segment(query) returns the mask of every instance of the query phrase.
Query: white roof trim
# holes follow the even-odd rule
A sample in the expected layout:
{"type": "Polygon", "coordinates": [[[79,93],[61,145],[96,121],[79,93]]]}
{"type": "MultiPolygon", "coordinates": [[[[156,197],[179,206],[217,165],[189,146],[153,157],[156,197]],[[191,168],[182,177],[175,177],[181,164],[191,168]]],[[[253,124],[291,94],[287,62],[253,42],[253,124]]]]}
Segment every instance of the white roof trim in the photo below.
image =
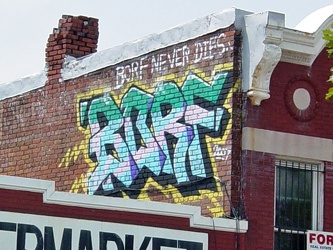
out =
{"type": "Polygon", "coordinates": [[[330,24],[333,23],[333,5],[331,5],[320,9],[314,12],[309,15],[298,24],[295,29],[291,29],[285,28],[283,34],[283,41],[281,44],[282,54],[281,61],[286,62],[307,66],[311,66],[313,62],[321,51],[325,48],[326,41],[322,39],[323,35],[323,30],[330,28],[330,24]]]}
{"type": "Polygon", "coordinates": [[[0,100],[1,100],[15,96],[19,95],[44,86],[47,80],[46,70],[43,70],[42,72],[35,74],[13,81],[1,84],[0,85],[0,100]]]}
{"type": "Polygon", "coordinates": [[[186,218],[190,219],[190,226],[196,228],[232,232],[246,233],[248,229],[248,222],[244,220],[239,220],[223,218],[213,218],[201,216],[201,207],[174,204],[159,202],[135,200],[131,199],[124,199],[101,196],[92,196],[84,194],[77,194],[55,191],[55,183],[52,181],[41,180],[26,178],[0,175],[0,188],[21,191],[29,191],[43,194],[44,203],[69,206],[107,210],[132,212],[177,217],[186,218]]]}
{"type": "MultiPolygon", "coordinates": [[[[103,68],[114,65],[123,61],[137,57],[153,51],[195,38],[215,31],[219,29],[225,28],[233,24],[237,27],[243,26],[243,16],[250,13],[246,11],[233,8],[218,13],[209,15],[157,34],[152,34],[141,39],[133,41],[77,59],[72,57],[67,57],[63,66],[61,80],[67,80],[82,76],[103,68]]],[[[44,86],[47,80],[46,72],[43,71],[42,73],[22,78],[8,83],[0,84],[0,100],[15,96],[44,86]]]]}
{"type": "Polygon", "coordinates": [[[233,8],[232,8],[219,13],[209,15],[190,22],[173,28],[158,34],[153,34],[133,42],[129,42],[122,45],[98,52],[88,56],[77,59],[70,58],[64,65],[62,71],[62,79],[67,80],[72,79],[109,66],[115,65],[119,63],[148,53],[153,51],[186,41],[216,31],[216,30],[228,27],[233,24],[237,27],[243,26],[243,15],[251,13],[249,12],[233,8]]]}
{"type": "MultiPolygon", "coordinates": [[[[242,31],[243,35],[242,63],[243,91],[247,91],[254,105],[260,105],[261,100],[269,99],[269,84],[271,75],[278,61],[310,66],[325,46],[325,42],[322,38],[322,30],[329,28],[333,20],[333,4],[311,14],[302,21],[295,29],[285,28],[283,14],[271,12],[253,13],[234,8],[226,10],[220,13],[210,15],[176,27],[158,34],[153,34],[136,41],[95,53],[91,55],[77,59],[67,57],[62,70],[62,80],[68,80],[91,73],[95,71],[145,54],[163,48],[207,34],[234,24],[237,29],[242,31]]],[[[21,94],[44,86],[47,80],[46,72],[44,71],[39,74],[30,76],[8,83],[0,84],[0,100],[21,94]]]]}

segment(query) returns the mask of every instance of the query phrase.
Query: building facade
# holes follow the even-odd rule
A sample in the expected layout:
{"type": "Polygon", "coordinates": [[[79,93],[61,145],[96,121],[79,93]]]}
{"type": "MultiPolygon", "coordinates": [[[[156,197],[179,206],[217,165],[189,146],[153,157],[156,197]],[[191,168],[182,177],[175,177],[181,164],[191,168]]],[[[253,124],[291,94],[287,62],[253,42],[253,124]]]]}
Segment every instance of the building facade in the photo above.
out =
{"type": "Polygon", "coordinates": [[[194,249],[305,249],[307,230],[333,232],[333,222],[330,215],[333,204],[330,193],[333,157],[332,136],[330,126],[332,102],[325,100],[332,60],[327,57],[322,33],[333,21],[333,8],[329,6],[310,15],[295,29],[285,28],[284,15],[272,12],[253,13],[237,9],[230,9],[137,41],[103,51],[97,52],[98,32],[98,20],[94,18],[63,16],[49,38],[46,48],[46,69],[39,74],[5,84],[0,85],[1,152],[0,185],[2,197],[0,231],[10,246],[19,248],[54,249],[108,249],[108,241],[118,249],[160,249],[164,247],[194,249]],[[72,221],[57,228],[52,224],[57,218],[72,221]],[[79,227],[69,227],[75,221],[79,221],[79,227]],[[128,229],[130,224],[138,230],[128,229]],[[19,218],[8,221],[3,218],[19,218]]]}

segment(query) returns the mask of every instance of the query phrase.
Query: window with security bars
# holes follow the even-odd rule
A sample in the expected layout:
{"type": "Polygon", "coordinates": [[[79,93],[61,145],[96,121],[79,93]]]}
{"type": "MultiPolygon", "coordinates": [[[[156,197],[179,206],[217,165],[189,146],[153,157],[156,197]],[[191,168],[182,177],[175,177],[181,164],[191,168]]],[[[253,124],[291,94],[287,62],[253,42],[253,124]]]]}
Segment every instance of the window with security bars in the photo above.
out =
{"type": "Polygon", "coordinates": [[[282,160],[278,160],[276,163],[276,171],[275,208],[275,224],[274,247],[275,250],[286,250],[284,249],[301,250],[306,249],[306,230],[321,230],[322,206],[322,178],[323,172],[321,164],[304,163],[282,160]]]}

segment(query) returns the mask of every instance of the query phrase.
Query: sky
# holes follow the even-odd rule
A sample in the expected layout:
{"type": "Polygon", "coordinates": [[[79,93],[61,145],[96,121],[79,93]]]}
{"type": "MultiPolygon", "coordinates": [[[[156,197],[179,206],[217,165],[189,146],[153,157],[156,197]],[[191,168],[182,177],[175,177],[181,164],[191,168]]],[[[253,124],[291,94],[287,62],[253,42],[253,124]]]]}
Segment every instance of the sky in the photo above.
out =
{"type": "Polygon", "coordinates": [[[98,51],[106,49],[131,41],[138,39],[153,33],[158,33],[176,26],[213,13],[217,13],[233,7],[257,13],[265,11],[275,11],[286,15],[286,27],[293,28],[304,18],[317,9],[333,4],[332,0],[304,0],[300,1],[284,0],[277,1],[263,0],[236,0],[232,1],[222,0],[0,0],[0,84],[18,79],[42,71],[45,66],[45,49],[47,40],[53,29],[57,27],[58,21],[62,15],[81,15],[99,18],[99,33],[98,51]]]}

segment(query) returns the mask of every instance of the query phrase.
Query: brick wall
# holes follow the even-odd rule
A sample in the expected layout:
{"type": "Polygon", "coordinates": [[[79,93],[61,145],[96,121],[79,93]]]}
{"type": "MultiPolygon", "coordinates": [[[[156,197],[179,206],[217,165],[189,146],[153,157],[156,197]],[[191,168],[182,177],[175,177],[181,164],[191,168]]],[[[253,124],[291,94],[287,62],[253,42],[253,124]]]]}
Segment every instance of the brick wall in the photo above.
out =
{"type": "Polygon", "coordinates": [[[279,63],[272,74],[270,88],[270,92],[271,98],[263,102],[259,108],[249,105],[247,107],[247,112],[246,126],[284,132],[300,134],[324,138],[333,138],[333,131],[331,128],[332,112],[332,102],[324,100],[327,89],[332,85],[327,81],[330,75],[330,68],[333,64],[332,59],[327,58],[327,53],[324,49],[319,55],[311,67],[290,64],[288,63],[279,63]],[[304,110],[302,114],[296,114],[293,106],[288,104],[291,102],[291,90],[297,87],[309,90],[313,103],[310,109],[304,110]]]}
{"type": "Polygon", "coordinates": [[[274,244],[274,200],[275,166],[275,158],[273,155],[251,151],[245,151],[243,154],[243,180],[242,184],[243,192],[243,204],[246,218],[249,222],[249,229],[246,238],[246,249],[271,249],[274,244]]]}
{"type": "Polygon", "coordinates": [[[48,64],[49,82],[44,87],[0,101],[1,117],[1,162],[0,174],[55,180],[57,190],[147,200],[154,200],[182,204],[201,205],[204,215],[222,216],[230,214],[230,209],[228,197],[231,193],[231,181],[238,183],[237,179],[231,180],[232,166],[233,147],[239,151],[239,140],[232,140],[240,128],[233,121],[232,114],[241,107],[234,104],[234,95],[240,83],[238,69],[240,36],[231,26],[203,36],[177,44],[101,69],[71,80],[62,81],[59,67],[66,56],[81,56],[95,51],[98,37],[97,20],[93,18],[64,16],[48,41],[46,59],[48,64]],[[226,190],[221,183],[225,183],[226,190]]]}
{"type": "MultiPolygon", "coordinates": [[[[331,124],[333,116],[332,109],[333,105],[330,101],[324,100],[325,94],[330,85],[327,81],[329,77],[332,64],[332,59],[327,58],[327,53],[324,49],[319,55],[311,67],[307,67],[303,66],[280,62],[275,69],[272,76],[270,86],[270,99],[263,101],[260,106],[253,106],[248,103],[246,109],[246,117],[244,120],[244,126],[293,134],[298,134],[307,136],[331,139],[333,138],[333,132],[331,124]],[[294,103],[293,97],[295,90],[300,88],[307,90],[310,98],[309,104],[307,108],[303,110],[298,109],[294,103]]],[[[272,249],[274,242],[274,187],[275,169],[274,165],[276,155],[251,151],[243,151],[243,180],[242,184],[245,215],[249,222],[249,230],[247,236],[248,249],[272,249]]],[[[324,176],[324,212],[323,223],[325,231],[333,231],[332,220],[330,217],[331,210],[333,203],[331,192],[332,180],[332,162],[322,162],[325,167],[324,176]]],[[[303,161],[312,161],[318,159],[303,159],[303,161]]],[[[288,148],[287,139],[285,147],[288,148]]],[[[283,154],[278,156],[283,159],[283,154]]],[[[298,146],[302,149],[302,144],[298,146]]],[[[296,158],[296,162],[301,160],[296,158]]],[[[272,139],[271,144],[275,143],[272,139]]]]}
{"type": "MultiPolygon", "coordinates": [[[[249,221],[249,229],[246,238],[246,249],[271,249],[274,244],[274,222],[275,176],[275,163],[276,155],[252,151],[243,151],[243,161],[244,165],[242,174],[243,178],[242,186],[243,192],[243,197],[242,201],[245,214],[245,218],[249,221]]],[[[333,203],[332,194],[332,188],[333,182],[332,177],[333,175],[332,162],[324,162],[324,191],[323,196],[324,200],[323,215],[323,230],[329,232],[333,232],[333,221],[330,215],[332,210],[333,203]]]]}

